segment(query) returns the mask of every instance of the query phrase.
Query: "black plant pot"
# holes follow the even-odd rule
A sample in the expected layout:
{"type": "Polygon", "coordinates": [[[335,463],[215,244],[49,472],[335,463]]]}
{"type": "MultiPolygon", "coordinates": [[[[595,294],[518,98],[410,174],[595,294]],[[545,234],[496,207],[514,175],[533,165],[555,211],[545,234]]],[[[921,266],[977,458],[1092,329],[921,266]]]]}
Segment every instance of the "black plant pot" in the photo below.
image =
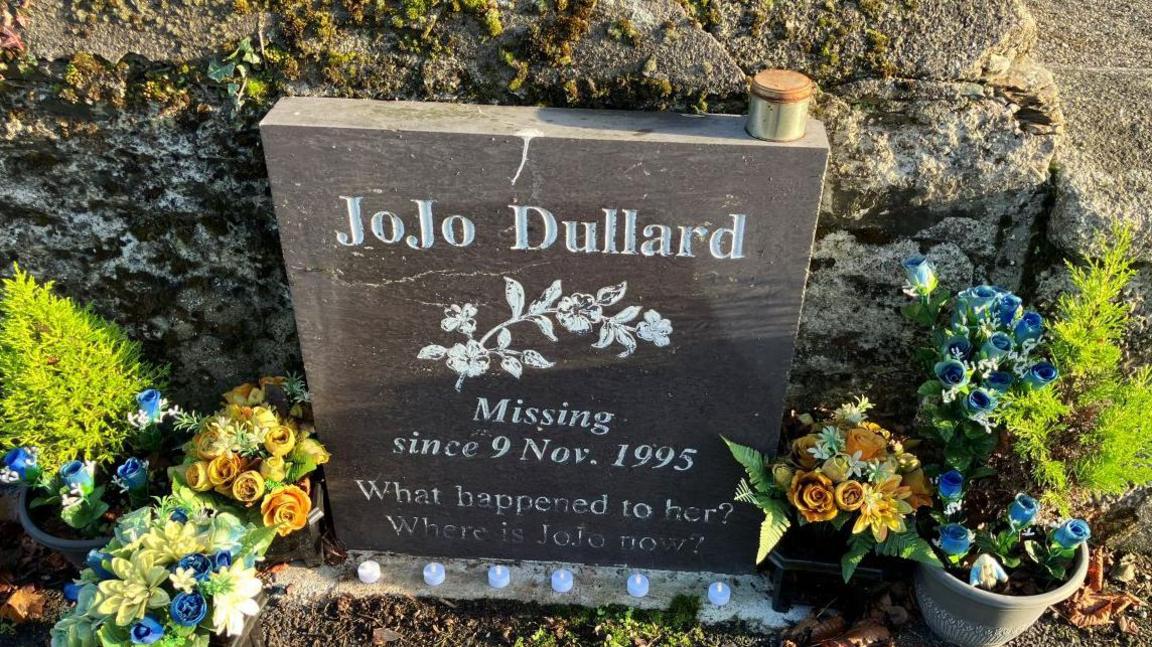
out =
{"type": "Polygon", "coordinates": [[[299,560],[309,567],[319,567],[322,563],[321,545],[322,525],[325,515],[325,484],[322,473],[318,471],[311,475],[312,483],[310,493],[312,507],[308,517],[308,524],[304,528],[285,537],[275,537],[264,556],[267,563],[281,563],[299,560]]]}
{"type": "Polygon", "coordinates": [[[79,569],[83,569],[89,551],[102,548],[110,541],[112,537],[103,537],[92,539],[68,539],[49,534],[38,527],[31,518],[30,505],[31,501],[26,487],[20,491],[17,509],[23,530],[38,543],[61,554],[71,563],[79,569]]]}
{"type": "Polygon", "coordinates": [[[795,602],[821,607],[838,598],[851,599],[859,596],[860,588],[886,581],[906,578],[912,573],[912,562],[868,554],[857,568],[850,583],[844,583],[840,558],[847,550],[852,527],[846,525],[838,531],[827,522],[792,527],[766,560],[772,583],[772,601],[774,611],[787,612],[795,602]]]}

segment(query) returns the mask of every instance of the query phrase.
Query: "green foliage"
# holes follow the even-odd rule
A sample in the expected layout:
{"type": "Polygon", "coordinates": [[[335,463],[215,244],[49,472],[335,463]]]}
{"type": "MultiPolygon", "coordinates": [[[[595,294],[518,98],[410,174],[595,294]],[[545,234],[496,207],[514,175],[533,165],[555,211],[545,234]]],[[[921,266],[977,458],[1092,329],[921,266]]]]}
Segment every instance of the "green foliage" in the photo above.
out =
{"type": "Polygon", "coordinates": [[[1036,482],[1047,490],[1045,500],[1066,509],[1070,492],[1077,487],[1092,493],[1121,493],[1130,486],[1152,483],[1152,435],[1145,432],[1147,413],[1152,405],[1152,374],[1147,367],[1131,370],[1124,365],[1124,339],[1132,323],[1131,306],[1123,299],[1123,291],[1135,274],[1132,251],[1133,233],[1130,228],[1119,226],[1095,240],[1094,257],[1080,265],[1068,264],[1074,289],[1060,296],[1049,334],[1053,358],[1064,374],[1056,389],[1030,393],[1011,401],[1003,417],[1014,437],[1015,452],[1033,465],[1036,482]]]}
{"type": "Polygon", "coordinates": [[[3,281],[3,293],[0,297],[0,447],[27,446],[39,448],[45,472],[54,472],[62,463],[78,457],[104,464],[118,457],[135,431],[127,417],[138,408],[135,397],[143,389],[164,387],[165,372],[144,362],[139,344],[130,340],[118,326],[52,292],[52,282],[42,285],[16,266],[14,278],[3,281]]]}
{"type": "Polygon", "coordinates": [[[761,524],[756,560],[757,564],[762,563],[783,537],[791,524],[785,504],[777,499],[767,498],[766,505],[761,505],[766,517],[761,524]]]}

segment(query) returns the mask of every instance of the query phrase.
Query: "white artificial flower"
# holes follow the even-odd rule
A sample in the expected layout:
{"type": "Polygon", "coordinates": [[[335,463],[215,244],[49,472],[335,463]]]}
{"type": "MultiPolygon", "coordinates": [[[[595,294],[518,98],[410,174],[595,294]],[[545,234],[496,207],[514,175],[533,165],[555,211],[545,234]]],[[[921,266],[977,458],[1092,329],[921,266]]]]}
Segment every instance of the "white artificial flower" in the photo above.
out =
{"type": "Polygon", "coordinates": [[[175,589],[189,594],[196,586],[197,582],[195,578],[195,571],[190,568],[181,568],[177,567],[172,574],[170,574],[169,579],[175,589]]]}
{"type": "Polygon", "coordinates": [[[0,483],[9,484],[20,482],[20,475],[13,470],[7,467],[0,468],[0,483]]]}
{"type": "Polygon", "coordinates": [[[69,508],[79,504],[84,501],[85,496],[80,484],[71,485],[67,494],[63,494],[61,498],[61,504],[62,508],[69,508]]]}
{"type": "Polygon", "coordinates": [[[242,634],[247,617],[257,615],[260,609],[254,598],[262,591],[262,582],[256,577],[254,568],[245,568],[243,560],[238,560],[226,569],[222,569],[213,574],[210,580],[214,592],[212,596],[213,618],[213,631],[218,634],[224,633],[229,636],[237,636],[242,634]]]}

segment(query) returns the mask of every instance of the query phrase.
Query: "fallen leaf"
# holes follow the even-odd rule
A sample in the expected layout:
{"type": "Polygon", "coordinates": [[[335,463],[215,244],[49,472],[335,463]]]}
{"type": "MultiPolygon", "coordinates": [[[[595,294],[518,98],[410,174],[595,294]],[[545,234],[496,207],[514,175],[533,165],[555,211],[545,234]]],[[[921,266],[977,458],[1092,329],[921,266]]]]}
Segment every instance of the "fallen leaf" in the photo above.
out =
{"type": "Polygon", "coordinates": [[[1122,632],[1132,635],[1136,635],[1139,633],[1139,629],[1135,621],[1131,618],[1127,616],[1121,616],[1118,621],[1118,626],[1122,632]]]}
{"type": "Polygon", "coordinates": [[[42,618],[44,609],[44,596],[32,585],[26,585],[13,592],[0,610],[0,618],[16,623],[21,623],[42,618]]]}
{"type": "Polygon", "coordinates": [[[784,632],[782,638],[793,641],[798,644],[814,644],[836,636],[844,632],[846,625],[844,618],[838,614],[834,613],[822,619],[819,614],[811,615],[784,632]]]}
{"type": "Polygon", "coordinates": [[[376,628],[373,632],[373,645],[379,645],[398,641],[403,637],[398,633],[392,629],[384,628],[376,628]]]}
{"type": "Polygon", "coordinates": [[[892,644],[892,637],[888,628],[883,625],[870,621],[865,621],[856,625],[846,633],[836,638],[817,643],[820,647],[879,647],[892,644]]]}
{"type": "Polygon", "coordinates": [[[1103,550],[1096,549],[1091,556],[1085,585],[1080,589],[1062,605],[1063,614],[1070,623],[1079,628],[1106,626],[1124,620],[1124,613],[1131,607],[1141,605],[1143,601],[1126,592],[1116,593],[1104,593],[1106,565],[1106,556],[1103,550]]]}

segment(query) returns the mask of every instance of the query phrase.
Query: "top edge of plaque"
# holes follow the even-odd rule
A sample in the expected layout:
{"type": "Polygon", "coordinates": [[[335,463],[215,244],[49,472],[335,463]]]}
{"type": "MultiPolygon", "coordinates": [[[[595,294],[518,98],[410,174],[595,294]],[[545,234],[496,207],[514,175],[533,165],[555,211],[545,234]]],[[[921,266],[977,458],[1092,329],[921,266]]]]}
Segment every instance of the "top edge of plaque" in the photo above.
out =
{"type": "Polygon", "coordinates": [[[498,136],[688,143],[740,146],[828,149],[828,143],[823,125],[815,119],[808,119],[806,136],[796,141],[773,142],[756,139],[745,133],[745,116],[716,114],[698,115],[680,113],[506,106],[425,102],[299,97],[286,97],[280,99],[261,122],[260,127],[305,127],[380,130],[402,132],[451,133],[498,136]]]}

